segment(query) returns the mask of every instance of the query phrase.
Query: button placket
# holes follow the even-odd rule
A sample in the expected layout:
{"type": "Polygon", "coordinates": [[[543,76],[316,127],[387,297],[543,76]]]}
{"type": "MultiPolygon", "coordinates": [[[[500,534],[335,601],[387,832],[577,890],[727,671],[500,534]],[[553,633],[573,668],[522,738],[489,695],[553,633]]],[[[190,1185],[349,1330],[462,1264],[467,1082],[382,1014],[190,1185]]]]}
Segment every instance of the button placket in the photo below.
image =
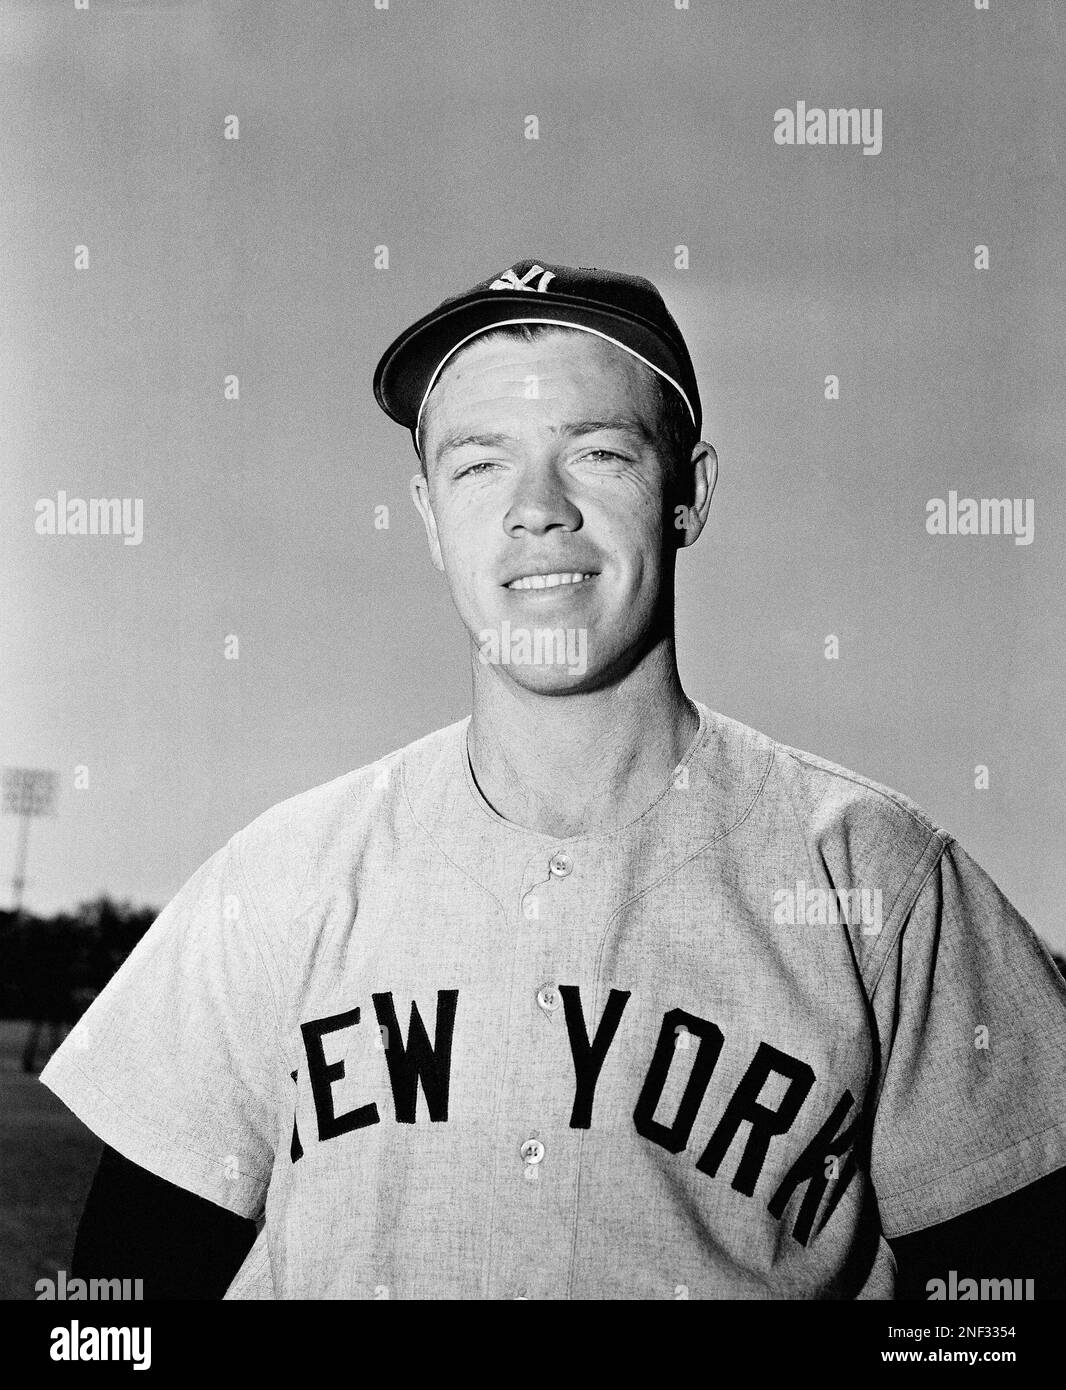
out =
{"type": "Polygon", "coordinates": [[[565,1223],[576,1189],[575,1157],[569,1134],[556,1134],[557,1117],[554,1091],[549,1099],[544,1089],[557,1071],[570,1077],[570,1058],[566,1040],[560,976],[565,982],[579,966],[574,964],[574,924],[581,907],[581,892],[573,856],[566,848],[543,841],[527,845],[515,893],[514,980],[513,1011],[503,1087],[510,1138],[497,1152],[498,1199],[494,1206],[489,1262],[491,1280],[509,1288],[510,1297],[538,1298],[546,1288],[565,1287],[569,1266],[569,1248],[565,1242],[543,1258],[542,1283],[514,1283],[514,1254],[537,1238],[545,1222],[565,1223]]]}

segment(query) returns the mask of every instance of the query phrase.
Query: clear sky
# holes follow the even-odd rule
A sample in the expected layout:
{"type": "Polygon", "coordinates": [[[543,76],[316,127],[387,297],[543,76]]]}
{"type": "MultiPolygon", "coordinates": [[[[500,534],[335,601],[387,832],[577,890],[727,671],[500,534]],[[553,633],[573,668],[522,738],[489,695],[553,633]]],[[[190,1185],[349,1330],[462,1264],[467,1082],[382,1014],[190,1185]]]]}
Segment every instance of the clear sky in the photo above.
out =
{"type": "MultiPolygon", "coordinates": [[[[690,342],[722,474],[708,530],[679,561],[679,662],[688,692],[727,714],[898,788],[956,835],[1053,946],[1066,949],[1062,475],[1064,210],[1056,170],[1063,47],[1051,6],[761,0],[751,5],[663,0],[389,3],[123,3],[92,0],[89,10],[44,1],[0,4],[0,763],[61,772],[59,815],[32,825],[27,907],[46,912],[102,891],[159,905],[236,830],[273,802],[370,760],[468,712],[466,643],[406,493],[415,462],[408,437],[376,409],[369,384],[377,357],[399,330],[443,298],[527,256],[641,272],[658,282],[690,342]],[[775,145],[773,112],[796,104],[881,109],[883,149],[775,145]],[[926,503],[949,493],[1034,500],[1035,539],[927,534],[926,503]],[[35,535],[35,504],[67,495],[141,499],[144,539],[35,535]],[[225,374],[239,375],[240,400],[223,400],[225,374]],[[824,399],[829,374],[840,376],[840,400],[824,399]],[[989,246],[989,269],[974,269],[977,244],[989,246]],[[839,637],[840,660],[825,660],[827,635],[839,637]]],[[[16,821],[0,819],[0,873],[10,874],[16,821]]]]}

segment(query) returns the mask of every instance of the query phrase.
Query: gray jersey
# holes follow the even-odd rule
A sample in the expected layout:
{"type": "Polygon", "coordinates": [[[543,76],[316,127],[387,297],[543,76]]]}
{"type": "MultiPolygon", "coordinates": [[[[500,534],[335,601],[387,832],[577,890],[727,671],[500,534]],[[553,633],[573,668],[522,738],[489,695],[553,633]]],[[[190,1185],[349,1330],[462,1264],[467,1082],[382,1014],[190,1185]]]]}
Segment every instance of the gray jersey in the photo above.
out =
{"type": "Polygon", "coordinates": [[[886,1239],[943,1221],[1011,1192],[1066,1163],[1066,990],[1043,946],[985,873],[905,798],[699,705],[700,731],[672,778],[639,818],[613,832],[557,839],[507,823],[481,798],[470,771],[464,721],[265,813],[205,864],[180,891],[47,1067],[43,1080],[107,1143],[144,1168],[248,1218],[266,1216],[258,1238],[228,1298],[601,1299],[891,1297],[895,1265],[886,1239]]]}

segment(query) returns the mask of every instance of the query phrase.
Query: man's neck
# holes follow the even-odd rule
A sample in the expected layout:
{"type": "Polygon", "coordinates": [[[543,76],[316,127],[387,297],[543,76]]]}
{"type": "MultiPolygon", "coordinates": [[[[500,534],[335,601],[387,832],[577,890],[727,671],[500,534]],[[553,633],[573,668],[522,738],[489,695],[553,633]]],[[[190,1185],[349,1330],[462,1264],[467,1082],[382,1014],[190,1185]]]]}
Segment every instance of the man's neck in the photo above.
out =
{"type": "Polygon", "coordinates": [[[473,710],[467,740],[476,785],[490,806],[503,818],[525,828],[560,837],[600,832],[622,827],[641,814],[665,788],[696,734],[699,717],[683,693],[671,643],[656,656],[609,689],[578,695],[545,696],[531,693],[495,676],[475,669],[473,710]]]}

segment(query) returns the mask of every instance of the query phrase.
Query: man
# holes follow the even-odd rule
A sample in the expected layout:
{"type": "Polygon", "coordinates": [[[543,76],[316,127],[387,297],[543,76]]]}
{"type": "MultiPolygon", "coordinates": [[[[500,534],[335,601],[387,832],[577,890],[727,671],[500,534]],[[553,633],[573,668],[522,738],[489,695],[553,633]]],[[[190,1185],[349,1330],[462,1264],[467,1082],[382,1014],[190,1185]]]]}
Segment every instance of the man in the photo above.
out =
{"type": "MultiPolygon", "coordinates": [[[[472,716],[264,814],[193,875],[43,1075],[108,1146],[80,1232],[76,1266],[116,1278],[135,1267],[150,1294],[244,1298],[886,1298],[900,1293],[891,1241],[940,1225],[933,1258],[956,1253],[949,1224],[993,1203],[1021,1229],[1016,1192],[1053,1196],[1066,1158],[1066,990],[1035,935],[966,852],[900,795],[738,724],[684,695],[676,667],[673,626],[675,553],[700,537],[717,480],[689,353],[656,288],[632,276],[524,261],[437,308],[394,342],[377,369],[375,396],[412,433],[423,466],[411,485],[435,565],[444,574],[471,647],[472,716]]],[[[1029,1266],[994,1270],[1003,1277],[1033,1277],[1029,1266]]]]}

